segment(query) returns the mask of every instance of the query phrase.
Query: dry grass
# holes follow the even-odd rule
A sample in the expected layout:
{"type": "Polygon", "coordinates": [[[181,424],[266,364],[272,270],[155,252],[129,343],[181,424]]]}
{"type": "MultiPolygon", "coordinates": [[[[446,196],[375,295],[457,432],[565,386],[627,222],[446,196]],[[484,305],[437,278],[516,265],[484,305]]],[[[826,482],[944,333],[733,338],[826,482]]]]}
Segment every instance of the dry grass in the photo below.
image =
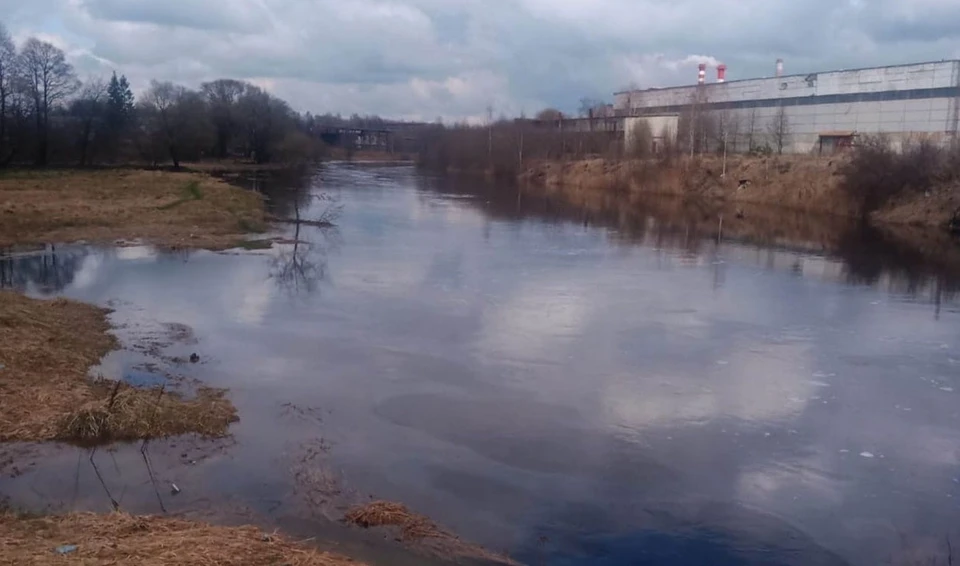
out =
{"type": "Polygon", "coordinates": [[[372,528],[383,527],[399,529],[401,541],[435,556],[455,561],[461,558],[479,559],[492,563],[507,565],[517,565],[509,557],[491,552],[478,545],[462,541],[456,536],[440,527],[428,518],[410,511],[407,507],[400,503],[385,501],[373,501],[350,509],[344,517],[345,522],[364,528],[372,528]]]}
{"type": "MultiPolygon", "coordinates": [[[[563,193],[578,199],[607,195],[635,197],[651,194],[667,195],[706,201],[718,201],[736,205],[772,205],[800,211],[850,217],[861,216],[862,203],[851,197],[851,189],[845,185],[850,155],[828,157],[803,155],[763,156],[731,155],[727,161],[725,176],[722,160],[714,156],[704,156],[694,160],[680,159],[669,165],[635,160],[588,159],[568,162],[546,161],[534,163],[519,178],[530,187],[548,194],[563,193]]],[[[871,215],[871,219],[880,224],[909,224],[918,226],[945,227],[960,206],[960,182],[936,182],[927,192],[896,189],[901,192],[894,197],[885,197],[884,205],[871,215]]]]}
{"type": "Polygon", "coordinates": [[[211,566],[240,565],[339,566],[360,564],[349,559],[318,551],[275,534],[266,534],[254,527],[218,527],[179,519],[152,517],[138,517],[118,513],[109,515],[79,514],[58,517],[24,518],[10,514],[0,515],[0,564],[35,565],[65,562],[90,565],[136,564],[148,566],[173,565],[211,566]],[[66,556],[57,556],[56,549],[63,545],[77,545],[77,550],[66,556]]]}
{"type": "Polygon", "coordinates": [[[118,344],[108,331],[107,311],[93,306],[62,299],[43,301],[4,291],[0,293],[0,391],[0,441],[38,441],[57,440],[85,444],[164,437],[189,433],[197,433],[217,437],[225,435],[229,424],[236,420],[236,410],[220,390],[201,389],[194,399],[185,399],[173,393],[138,389],[108,381],[94,382],[88,378],[87,370],[118,344]]]}
{"type": "Polygon", "coordinates": [[[130,441],[195,433],[210,437],[224,437],[227,433],[229,424],[237,420],[236,408],[225,398],[225,391],[206,388],[200,390],[195,398],[187,399],[179,395],[161,390],[143,390],[124,385],[118,386],[114,385],[108,398],[93,401],[61,419],[58,427],[57,440],[81,444],[99,444],[117,441],[130,441]]]}
{"type": "Polygon", "coordinates": [[[261,196],[203,174],[134,170],[103,170],[99,171],[16,171],[0,174],[0,246],[77,241],[107,241],[141,239],[164,247],[219,248],[231,247],[244,238],[245,233],[263,231],[266,226],[261,196]]]}
{"type": "Polygon", "coordinates": [[[521,180],[530,185],[559,190],[598,193],[617,193],[633,195],[656,194],[746,204],[773,205],[813,212],[824,212],[837,215],[848,215],[854,212],[849,200],[840,187],[839,167],[843,164],[840,159],[806,156],[757,157],[736,155],[727,160],[725,176],[722,160],[713,156],[705,156],[692,160],[683,158],[667,165],[654,161],[593,159],[565,162],[543,162],[535,164],[521,176],[521,180]]]}
{"type": "Polygon", "coordinates": [[[352,508],[344,517],[347,522],[364,528],[383,527],[399,527],[404,539],[412,541],[421,540],[427,538],[443,538],[452,536],[439,528],[427,518],[412,512],[404,504],[386,501],[375,501],[364,505],[352,508]]]}

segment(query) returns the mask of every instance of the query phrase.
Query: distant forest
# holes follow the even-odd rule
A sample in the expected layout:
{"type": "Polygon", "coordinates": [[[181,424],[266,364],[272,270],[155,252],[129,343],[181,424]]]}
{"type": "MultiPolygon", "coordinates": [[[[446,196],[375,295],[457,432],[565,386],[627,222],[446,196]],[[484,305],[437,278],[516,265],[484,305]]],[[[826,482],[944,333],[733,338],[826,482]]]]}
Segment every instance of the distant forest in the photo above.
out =
{"type": "Polygon", "coordinates": [[[136,98],[124,75],[94,78],[81,82],[62,50],[48,42],[31,37],[18,47],[0,22],[0,168],[15,165],[81,165],[133,163],[171,164],[210,158],[241,158],[259,163],[309,161],[322,157],[326,148],[320,138],[323,127],[383,128],[387,122],[378,117],[300,114],[292,109],[286,102],[247,82],[227,78],[204,83],[196,90],[169,82],[152,81],[150,87],[136,98]]]}

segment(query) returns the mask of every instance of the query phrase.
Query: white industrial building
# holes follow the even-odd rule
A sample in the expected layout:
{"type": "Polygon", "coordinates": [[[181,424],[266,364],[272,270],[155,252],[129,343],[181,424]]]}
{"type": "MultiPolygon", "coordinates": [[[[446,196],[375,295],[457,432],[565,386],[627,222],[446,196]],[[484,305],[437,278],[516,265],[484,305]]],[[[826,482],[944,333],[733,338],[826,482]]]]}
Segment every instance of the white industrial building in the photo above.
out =
{"type": "MultiPolygon", "coordinates": [[[[699,85],[626,91],[615,94],[614,110],[625,121],[624,129],[628,144],[632,125],[649,119],[651,127],[662,127],[667,116],[677,116],[673,124],[682,124],[685,117],[709,117],[714,137],[719,130],[733,150],[745,151],[752,146],[777,146],[770,138],[777,136],[782,140],[784,152],[803,153],[827,152],[855,142],[857,136],[884,134],[894,143],[924,138],[943,143],[956,138],[960,116],[960,61],[946,61],[711,83],[706,83],[702,65],[699,85]],[[776,134],[777,124],[784,125],[780,135],[776,134]]],[[[694,136],[695,127],[679,134],[694,136]]],[[[719,80],[723,79],[724,67],[719,69],[719,80]]],[[[684,129],[673,125],[672,132],[684,129]]]]}

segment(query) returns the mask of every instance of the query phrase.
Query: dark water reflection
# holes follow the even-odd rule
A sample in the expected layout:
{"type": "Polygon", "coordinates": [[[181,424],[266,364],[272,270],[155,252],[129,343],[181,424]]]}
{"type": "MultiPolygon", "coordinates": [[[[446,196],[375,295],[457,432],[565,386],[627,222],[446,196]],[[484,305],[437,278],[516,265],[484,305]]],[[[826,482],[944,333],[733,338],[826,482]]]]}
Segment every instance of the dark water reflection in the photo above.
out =
{"type": "MultiPolygon", "coordinates": [[[[299,241],[266,253],[165,255],[147,248],[106,249],[66,246],[0,260],[0,283],[39,295],[61,294],[115,307],[114,321],[129,328],[145,320],[184,323],[194,330],[204,362],[188,370],[213,385],[228,387],[241,415],[232,444],[203,459],[177,444],[156,446],[153,458],[160,477],[185,489],[165,506],[180,512],[227,500],[285,524],[309,513],[299,506],[290,461],[300,443],[320,437],[331,447],[327,456],[345,492],[402,500],[465,536],[532,564],[854,564],[911,563],[906,555],[940,556],[960,517],[960,310],[953,250],[936,253],[893,242],[884,232],[830,226],[828,221],[752,211],[726,221],[721,239],[717,210],[652,202],[625,213],[603,203],[580,207],[531,197],[511,189],[422,177],[409,168],[333,166],[310,179],[258,181],[276,215],[317,214],[320,206],[310,190],[336,195],[345,208],[337,230],[302,229],[299,241]],[[307,409],[311,418],[290,418],[290,404],[307,409]]],[[[73,483],[79,454],[67,452],[41,459],[25,474],[0,481],[0,490],[18,504],[100,507],[101,486],[86,468],[73,483]]],[[[124,508],[156,512],[156,495],[138,467],[139,452],[120,450],[108,483],[128,487],[124,508]]]]}

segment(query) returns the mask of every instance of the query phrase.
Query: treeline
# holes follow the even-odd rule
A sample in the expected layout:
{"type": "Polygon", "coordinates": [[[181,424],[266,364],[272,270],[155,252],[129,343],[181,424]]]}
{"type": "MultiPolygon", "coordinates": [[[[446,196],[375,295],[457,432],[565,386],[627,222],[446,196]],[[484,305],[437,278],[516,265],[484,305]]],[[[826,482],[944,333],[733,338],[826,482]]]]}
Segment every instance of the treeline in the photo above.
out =
{"type": "Polygon", "coordinates": [[[515,120],[502,119],[484,126],[474,126],[463,124],[451,126],[431,125],[420,133],[418,161],[422,167],[439,171],[484,173],[501,178],[516,178],[531,161],[570,158],[580,158],[592,155],[620,156],[623,150],[622,132],[604,131],[564,131],[549,121],[519,119],[515,120]]]}
{"type": "Polygon", "coordinates": [[[205,83],[196,90],[168,82],[155,82],[137,99],[124,75],[81,81],[59,47],[32,37],[17,47],[4,27],[0,23],[0,168],[12,165],[80,165],[129,163],[174,164],[208,158],[239,158],[259,163],[307,161],[322,157],[326,148],[320,137],[322,128],[334,126],[367,127],[384,122],[376,117],[314,116],[295,112],[286,102],[247,82],[225,79],[205,83]]]}

